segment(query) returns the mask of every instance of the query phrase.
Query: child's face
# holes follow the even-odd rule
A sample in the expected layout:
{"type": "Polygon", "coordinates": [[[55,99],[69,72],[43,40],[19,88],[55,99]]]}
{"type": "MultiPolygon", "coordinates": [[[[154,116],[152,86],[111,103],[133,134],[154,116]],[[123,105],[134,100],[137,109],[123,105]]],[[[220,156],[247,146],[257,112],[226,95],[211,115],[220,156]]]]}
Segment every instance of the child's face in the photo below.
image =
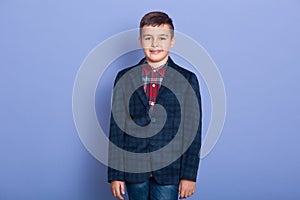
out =
{"type": "Polygon", "coordinates": [[[167,24],[162,24],[162,25],[153,27],[154,26],[145,26],[142,28],[141,35],[139,39],[139,41],[141,48],[143,48],[146,58],[150,65],[155,65],[152,67],[157,67],[163,64],[167,61],[169,52],[169,49],[174,46],[175,40],[173,36],[172,38],[172,31],[167,24]]]}

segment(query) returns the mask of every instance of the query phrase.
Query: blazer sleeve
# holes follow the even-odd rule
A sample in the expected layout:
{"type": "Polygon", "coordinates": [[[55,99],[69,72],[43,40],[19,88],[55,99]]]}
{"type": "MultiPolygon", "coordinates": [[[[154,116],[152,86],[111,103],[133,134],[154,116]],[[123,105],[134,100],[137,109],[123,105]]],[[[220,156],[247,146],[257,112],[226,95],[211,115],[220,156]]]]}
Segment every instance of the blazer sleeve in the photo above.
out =
{"type": "MultiPolygon", "coordinates": [[[[109,142],[108,161],[108,182],[114,181],[115,180],[124,181],[124,168],[124,156],[123,154],[124,134],[123,130],[120,129],[114,118],[113,112],[111,112],[110,125],[109,134],[109,138],[110,144],[109,142]]],[[[120,86],[116,86],[116,84],[120,77],[120,73],[119,73],[116,78],[113,91],[112,104],[112,110],[114,110],[115,117],[117,115],[120,117],[125,114],[121,111],[124,109],[117,109],[122,107],[120,106],[125,106],[124,99],[123,91],[121,87],[120,86]]]]}
{"type": "Polygon", "coordinates": [[[185,99],[191,99],[192,95],[196,95],[198,102],[199,106],[199,110],[194,107],[191,103],[191,101],[185,101],[184,108],[184,117],[183,126],[184,124],[183,133],[183,140],[191,140],[190,135],[195,133],[190,133],[196,129],[191,130],[191,126],[198,127],[198,128],[194,138],[191,144],[183,154],[181,158],[181,162],[180,179],[185,179],[193,181],[196,181],[198,168],[199,167],[200,157],[201,138],[202,130],[202,116],[201,101],[199,85],[196,75],[192,73],[188,80],[191,86],[185,93],[185,99]]]}

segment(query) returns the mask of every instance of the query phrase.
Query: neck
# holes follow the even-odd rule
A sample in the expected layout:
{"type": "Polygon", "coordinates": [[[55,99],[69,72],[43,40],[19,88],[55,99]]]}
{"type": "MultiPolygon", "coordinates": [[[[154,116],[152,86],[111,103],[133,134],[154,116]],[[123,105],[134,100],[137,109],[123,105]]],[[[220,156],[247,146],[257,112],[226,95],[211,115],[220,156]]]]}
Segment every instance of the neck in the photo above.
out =
{"type": "Polygon", "coordinates": [[[167,57],[162,60],[163,61],[157,62],[152,62],[152,61],[147,59],[147,63],[153,68],[158,68],[166,63],[169,57],[167,55],[167,57]]]}

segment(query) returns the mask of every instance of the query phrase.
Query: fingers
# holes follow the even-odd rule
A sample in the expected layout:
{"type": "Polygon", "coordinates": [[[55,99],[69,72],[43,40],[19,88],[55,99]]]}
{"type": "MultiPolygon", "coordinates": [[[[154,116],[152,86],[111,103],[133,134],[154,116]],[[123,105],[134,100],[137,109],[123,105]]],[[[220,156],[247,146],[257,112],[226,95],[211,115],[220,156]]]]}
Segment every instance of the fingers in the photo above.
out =
{"type": "Polygon", "coordinates": [[[125,195],[125,191],[124,182],[122,182],[121,187],[121,191],[122,195],[125,195]]]}
{"type": "Polygon", "coordinates": [[[196,192],[192,191],[188,191],[182,190],[180,194],[180,199],[181,199],[187,198],[191,196],[196,192]]]}
{"type": "Polygon", "coordinates": [[[180,194],[180,199],[184,199],[189,197],[193,195],[194,193],[194,191],[192,191],[182,190],[180,194]]]}
{"type": "Polygon", "coordinates": [[[124,199],[120,192],[120,191],[119,187],[117,190],[116,188],[113,192],[114,197],[118,198],[120,200],[124,200],[124,199]]]}
{"type": "Polygon", "coordinates": [[[192,196],[195,192],[195,182],[185,180],[181,180],[179,187],[179,191],[180,199],[188,198],[188,197],[192,196]]]}
{"type": "Polygon", "coordinates": [[[180,199],[181,197],[182,188],[181,190],[182,187],[182,183],[180,182],[178,190],[178,194],[180,195],[180,199]]]}
{"type": "Polygon", "coordinates": [[[113,196],[119,199],[120,200],[124,200],[123,194],[124,196],[125,192],[125,189],[124,182],[120,181],[112,181],[111,184],[111,189],[113,196]]]}

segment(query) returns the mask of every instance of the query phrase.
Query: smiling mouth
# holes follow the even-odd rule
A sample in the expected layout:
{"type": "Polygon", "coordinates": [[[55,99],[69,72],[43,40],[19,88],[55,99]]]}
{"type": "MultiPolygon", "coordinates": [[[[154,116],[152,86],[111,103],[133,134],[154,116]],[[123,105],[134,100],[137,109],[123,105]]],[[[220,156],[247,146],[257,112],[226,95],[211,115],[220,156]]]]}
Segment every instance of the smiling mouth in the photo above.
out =
{"type": "Polygon", "coordinates": [[[150,53],[153,54],[158,54],[164,50],[150,50],[150,53]]]}

